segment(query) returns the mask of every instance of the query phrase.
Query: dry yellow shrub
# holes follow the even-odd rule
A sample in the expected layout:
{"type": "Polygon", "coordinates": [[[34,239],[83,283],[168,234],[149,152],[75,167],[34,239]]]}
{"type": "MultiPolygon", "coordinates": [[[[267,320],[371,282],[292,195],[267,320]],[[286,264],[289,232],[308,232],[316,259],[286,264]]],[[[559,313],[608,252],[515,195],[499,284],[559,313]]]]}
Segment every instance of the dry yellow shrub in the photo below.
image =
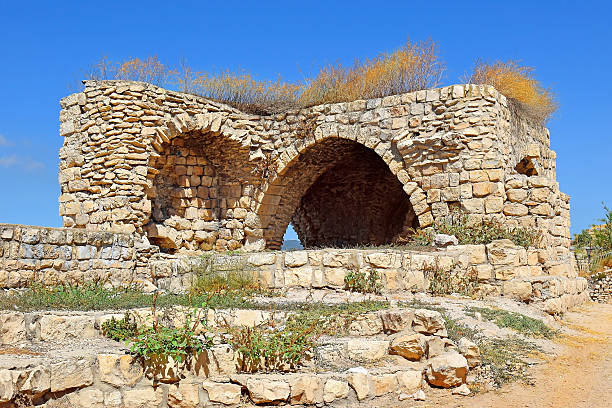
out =
{"type": "Polygon", "coordinates": [[[468,81],[473,84],[488,84],[494,86],[497,90],[510,99],[519,114],[527,118],[543,124],[547,121],[558,108],[554,95],[550,90],[543,87],[533,76],[533,68],[529,67],[521,66],[515,61],[498,61],[492,64],[477,62],[474,67],[473,73],[468,81]]]}
{"type": "Polygon", "coordinates": [[[350,67],[344,67],[340,65],[329,65],[323,68],[315,78],[307,82],[300,95],[299,101],[302,106],[310,106],[319,104],[376,98],[435,87],[439,85],[445,67],[438,55],[438,48],[435,42],[429,40],[421,43],[413,43],[409,41],[403,46],[391,53],[382,54],[372,59],[358,60],[350,67]]]}
{"type": "Polygon", "coordinates": [[[150,56],[143,60],[136,58],[131,58],[122,62],[118,62],[110,61],[107,57],[103,56],[97,63],[92,66],[86,74],[87,79],[102,80],[110,80],[108,79],[139,81],[146,82],[161,86],[165,85],[170,77],[177,72],[170,69],[160,62],[157,56],[150,56]]]}

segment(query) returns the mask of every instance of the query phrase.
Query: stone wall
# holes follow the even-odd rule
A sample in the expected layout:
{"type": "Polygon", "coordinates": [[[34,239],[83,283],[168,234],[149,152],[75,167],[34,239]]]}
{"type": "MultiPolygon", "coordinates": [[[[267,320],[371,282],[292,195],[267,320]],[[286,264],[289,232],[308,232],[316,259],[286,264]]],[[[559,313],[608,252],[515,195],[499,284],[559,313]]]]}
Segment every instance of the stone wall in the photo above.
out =
{"type": "Polygon", "coordinates": [[[601,275],[597,276],[589,279],[588,283],[590,294],[591,299],[596,302],[603,303],[612,303],[612,269],[601,275]]]}
{"type": "Polygon", "coordinates": [[[472,219],[495,218],[507,224],[539,229],[544,233],[539,249],[547,249],[541,262],[551,268],[569,261],[569,197],[561,193],[556,181],[555,155],[550,146],[548,130],[519,121],[510,111],[506,98],[490,86],[459,85],[375,99],[325,105],[269,116],[249,115],[219,103],[141,83],[110,81],[87,81],[84,91],[61,100],[60,133],[65,139],[60,154],[60,213],[66,226],[98,231],[122,231],[144,236],[167,252],[216,249],[279,249],[286,227],[292,219],[302,241],[316,247],[339,241],[354,243],[389,243],[412,226],[426,227],[448,215],[452,209],[464,209],[472,219]],[[399,210],[376,219],[375,215],[385,203],[399,210]],[[344,179],[360,181],[352,183],[333,183],[344,179]],[[369,217],[358,210],[361,203],[369,217]]]}
{"type": "MultiPolygon", "coordinates": [[[[588,299],[587,282],[585,278],[577,278],[570,267],[555,270],[556,275],[548,275],[539,263],[537,250],[514,246],[510,240],[499,240],[487,245],[464,245],[426,252],[391,249],[334,249],[253,253],[227,255],[219,254],[212,259],[212,268],[218,272],[240,270],[252,273],[263,288],[286,290],[291,289],[307,289],[341,290],[345,288],[345,276],[351,271],[367,273],[374,271],[380,276],[384,294],[388,295],[427,292],[433,269],[452,271],[458,275],[473,274],[479,282],[478,290],[481,296],[503,296],[537,304],[551,314],[558,314],[588,299]]],[[[182,292],[195,276],[195,271],[202,268],[203,259],[191,255],[151,261],[151,276],[156,286],[171,292],[182,292]]]]}
{"type": "Polygon", "coordinates": [[[115,282],[130,282],[146,280],[146,275],[140,277],[134,274],[140,261],[146,264],[146,260],[138,260],[133,237],[128,234],[65,228],[50,228],[5,224],[0,224],[0,288],[22,288],[32,283],[52,284],[59,282],[75,283],[108,278],[115,282]]]}

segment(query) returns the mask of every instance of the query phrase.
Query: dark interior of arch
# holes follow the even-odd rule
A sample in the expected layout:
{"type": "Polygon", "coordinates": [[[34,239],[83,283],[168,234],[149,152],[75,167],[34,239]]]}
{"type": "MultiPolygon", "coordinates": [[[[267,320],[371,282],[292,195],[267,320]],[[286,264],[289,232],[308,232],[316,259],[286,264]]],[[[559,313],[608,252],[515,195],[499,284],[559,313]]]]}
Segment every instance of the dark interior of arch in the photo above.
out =
{"type": "MultiPolygon", "coordinates": [[[[407,195],[398,179],[393,175],[384,161],[372,150],[356,142],[335,139],[333,146],[327,146],[326,153],[333,152],[333,157],[308,187],[299,200],[291,221],[303,247],[348,247],[362,245],[381,245],[394,243],[408,234],[411,228],[418,228],[418,220],[407,195]]],[[[304,154],[317,155],[321,149],[314,149],[304,154]]],[[[311,161],[312,157],[305,160],[311,161]]]]}

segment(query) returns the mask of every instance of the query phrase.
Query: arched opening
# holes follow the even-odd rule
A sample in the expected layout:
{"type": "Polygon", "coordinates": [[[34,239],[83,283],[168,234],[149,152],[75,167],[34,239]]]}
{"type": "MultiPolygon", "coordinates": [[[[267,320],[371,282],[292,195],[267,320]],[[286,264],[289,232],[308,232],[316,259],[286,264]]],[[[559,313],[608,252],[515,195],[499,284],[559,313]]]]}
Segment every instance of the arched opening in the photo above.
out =
{"type": "Polygon", "coordinates": [[[150,182],[147,195],[151,203],[151,215],[145,231],[150,241],[159,246],[162,251],[171,253],[181,249],[191,250],[234,249],[241,246],[244,236],[242,224],[232,219],[236,217],[245,185],[251,184],[252,165],[248,161],[248,149],[219,133],[196,131],[181,134],[162,146],[163,150],[150,158],[148,171],[150,182]]]}
{"type": "Polygon", "coordinates": [[[350,140],[331,138],[319,142],[305,151],[294,160],[272,186],[276,196],[277,205],[267,206],[268,213],[262,217],[268,248],[277,249],[282,243],[282,236],[290,221],[305,248],[319,247],[348,247],[362,245],[381,245],[394,243],[401,237],[406,236],[412,228],[418,228],[418,220],[408,196],[403,190],[403,186],[384,161],[377,153],[361,144],[350,140]]]}

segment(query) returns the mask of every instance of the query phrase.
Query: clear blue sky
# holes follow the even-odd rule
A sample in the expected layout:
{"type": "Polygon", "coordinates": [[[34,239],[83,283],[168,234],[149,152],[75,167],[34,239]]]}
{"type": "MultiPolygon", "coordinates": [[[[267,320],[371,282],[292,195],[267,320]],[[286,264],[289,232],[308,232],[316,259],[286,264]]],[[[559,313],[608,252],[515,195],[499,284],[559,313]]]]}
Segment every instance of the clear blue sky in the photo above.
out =
{"type": "Polygon", "coordinates": [[[67,85],[79,77],[78,72],[104,55],[114,60],[158,54],[161,60],[175,63],[183,54],[190,64],[199,69],[245,68],[265,79],[281,74],[288,80],[294,80],[324,64],[339,61],[349,63],[356,57],[365,57],[398,47],[409,37],[415,40],[431,38],[437,41],[448,67],[444,84],[457,83],[476,59],[517,59],[536,68],[537,78],[557,91],[561,109],[549,125],[553,148],[558,154],[558,177],[562,190],[572,196],[572,231],[576,232],[592,223],[602,215],[602,200],[612,207],[612,83],[609,76],[612,63],[612,7],[609,2],[519,1],[505,2],[483,1],[392,2],[370,1],[304,1],[300,2],[232,1],[219,2],[115,1],[66,1],[3,1],[0,7],[0,75],[3,79],[0,90],[0,222],[61,226],[57,201],[59,194],[57,177],[58,151],[63,141],[58,132],[59,99],[68,94],[67,85]]]}

